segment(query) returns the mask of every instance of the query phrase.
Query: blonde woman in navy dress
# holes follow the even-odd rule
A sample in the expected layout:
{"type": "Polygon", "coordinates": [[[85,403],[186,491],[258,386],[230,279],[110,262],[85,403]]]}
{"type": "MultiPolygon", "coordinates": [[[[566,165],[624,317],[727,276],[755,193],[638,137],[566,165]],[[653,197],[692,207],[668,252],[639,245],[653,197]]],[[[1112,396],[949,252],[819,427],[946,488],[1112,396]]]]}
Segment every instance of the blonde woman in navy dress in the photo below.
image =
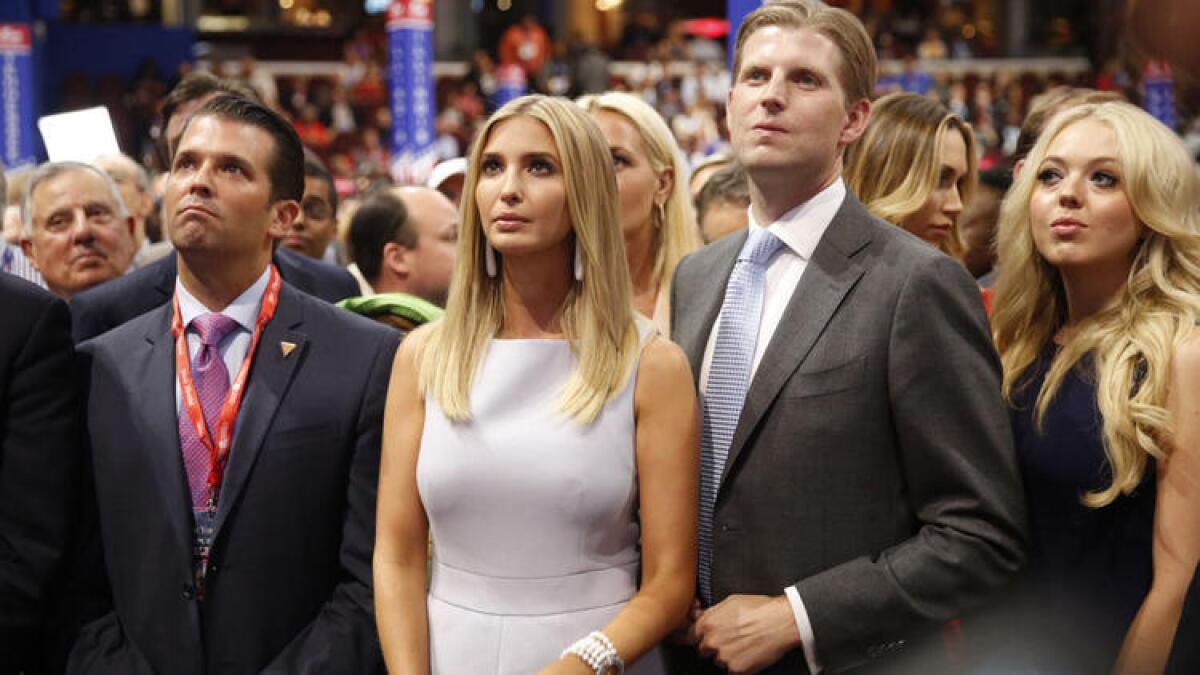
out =
{"type": "Polygon", "coordinates": [[[531,96],[512,101],[488,120],[471,154],[460,224],[458,260],[445,318],[413,333],[402,345],[393,370],[385,428],[375,555],[376,613],[386,662],[392,673],[561,674],[664,672],[655,646],[685,618],[694,592],[698,487],[698,413],[686,356],[634,312],[623,247],[614,174],[608,143],[586,113],[567,100],[531,96]],[[433,535],[431,578],[426,575],[427,534],[433,535]]]}

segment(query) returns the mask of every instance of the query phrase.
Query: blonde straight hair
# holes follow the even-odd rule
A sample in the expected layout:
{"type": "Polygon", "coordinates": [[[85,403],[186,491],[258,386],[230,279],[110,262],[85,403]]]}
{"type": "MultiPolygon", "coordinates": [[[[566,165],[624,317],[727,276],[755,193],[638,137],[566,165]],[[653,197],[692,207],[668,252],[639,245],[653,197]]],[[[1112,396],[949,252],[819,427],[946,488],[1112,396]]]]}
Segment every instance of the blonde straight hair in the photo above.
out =
{"type": "MultiPolygon", "coordinates": [[[[924,206],[930,195],[938,186],[941,176],[941,147],[947,133],[960,133],[966,146],[967,170],[961,191],[962,203],[968,202],[977,185],[978,177],[974,135],[962,120],[938,102],[912,93],[896,93],[881,97],[872,108],[870,121],[862,138],[848,148],[845,175],[847,186],[873,214],[898,226],[924,206]]],[[[960,258],[964,250],[956,221],[939,249],[953,257],[960,258]]]]}
{"type": "Polygon", "coordinates": [[[670,168],[673,178],[672,188],[664,205],[661,222],[658,215],[652,215],[656,229],[653,280],[658,287],[660,296],[670,297],[670,285],[674,269],[682,258],[702,245],[694,207],[688,188],[688,175],[686,163],[672,133],[659,113],[643,100],[630,94],[619,92],[609,92],[604,94],[581,97],[578,102],[587,112],[608,111],[622,115],[637,129],[647,153],[652,169],[657,173],[670,168]]]}
{"type": "Polygon", "coordinates": [[[1002,205],[997,237],[999,275],[992,318],[995,341],[1004,367],[1003,394],[1011,406],[1025,374],[1067,319],[1065,292],[1059,272],[1039,255],[1032,238],[1029,207],[1037,176],[1051,142],[1069,125],[1093,118],[1114,130],[1121,184],[1135,217],[1146,229],[1135,249],[1128,279],[1109,305],[1079,323],[1071,340],[1055,356],[1035,401],[1035,419],[1039,427],[1066,374],[1090,354],[1090,375],[1096,384],[1098,409],[1103,420],[1103,441],[1113,480],[1105,489],[1084,495],[1083,502],[1095,508],[1110,504],[1119,494],[1130,494],[1141,482],[1150,456],[1162,460],[1169,454],[1174,425],[1166,407],[1173,351],[1191,334],[1200,314],[1200,183],[1193,162],[1176,135],[1145,112],[1125,102],[1112,102],[1071,107],[1054,116],[1030,153],[1023,168],[1002,205]]]}
{"type": "Polygon", "coordinates": [[[527,95],[507,103],[485,123],[471,151],[460,212],[457,258],[444,318],[432,326],[418,354],[420,391],[433,396],[448,418],[457,421],[470,420],[470,391],[485,349],[504,323],[503,286],[503,258],[497,251],[498,273],[493,279],[485,271],[485,238],[475,195],[482,153],[499,122],[524,115],[545,124],[554,139],[562,167],[568,212],[583,269],[582,281],[574,279],[563,305],[562,329],[579,363],[562,391],[561,410],[581,423],[591,422],[628,380],[640,344],[633,314],[630,281],[619,222],[615,176],[609,147],[598,127],[583,110],[569,100],[527,95]]]}

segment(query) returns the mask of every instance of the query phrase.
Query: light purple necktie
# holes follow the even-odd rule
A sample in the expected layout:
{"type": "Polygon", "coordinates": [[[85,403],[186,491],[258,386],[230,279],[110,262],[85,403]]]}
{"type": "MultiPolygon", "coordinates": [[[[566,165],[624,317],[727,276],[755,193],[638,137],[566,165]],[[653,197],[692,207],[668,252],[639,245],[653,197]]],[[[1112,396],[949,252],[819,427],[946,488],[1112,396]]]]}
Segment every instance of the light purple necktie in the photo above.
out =
{"type": "MultiPolygon", "coordinates": [[[[188,327],[200,337],[201,345],[191,362],[191,373],[210,437],[215,442],[216,424],[230,387],[230,378],[218,348],[219,342],[239,325],[234,319],[219,313],[207,313],[193,318],[188,327]]],[[[187,474],[193,509],[206,508],[209,496],[207,482],[210,469],[210,454],[196,433],[185,408],[181,407],[177,417],[183,458],[187,474]]]]}

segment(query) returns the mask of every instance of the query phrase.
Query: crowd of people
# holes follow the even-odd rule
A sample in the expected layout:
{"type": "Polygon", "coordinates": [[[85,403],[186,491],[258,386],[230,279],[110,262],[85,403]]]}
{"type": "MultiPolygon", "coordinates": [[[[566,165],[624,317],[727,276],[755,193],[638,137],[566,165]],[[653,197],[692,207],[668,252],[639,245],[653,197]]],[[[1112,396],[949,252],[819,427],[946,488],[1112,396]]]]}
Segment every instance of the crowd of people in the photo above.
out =
{"type": "Polygon", "coordinates": [[[984,145],[963,114],[919,92],[879,92],[877,46],[858,17],[814,0],[785,0],[755,9],[740,26],[726,96],[727,151],[694,163],[668,118],[636,92],[522,96],[485,115],[469,153],[419,186],[380,185],[349,200],[302,130],[244,82],[193,72],[165,94],[160,111],[167,170],[155,179],[127,157],[45,164],[10,178],[0,285],[0,673],[665,673],[1195,673],[1200,661],[1200,172],[1179,136],[1114,92],[1061,88],[1034,102],[1013,143],[1013,166],[983,167],[984,145]]]}

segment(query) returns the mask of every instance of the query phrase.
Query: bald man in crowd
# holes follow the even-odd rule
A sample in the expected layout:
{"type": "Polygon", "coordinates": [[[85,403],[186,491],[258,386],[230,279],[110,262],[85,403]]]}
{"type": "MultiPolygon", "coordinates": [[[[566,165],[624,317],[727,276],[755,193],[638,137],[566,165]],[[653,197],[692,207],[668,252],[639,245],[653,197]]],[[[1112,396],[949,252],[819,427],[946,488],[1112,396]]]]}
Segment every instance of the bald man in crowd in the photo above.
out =
{"type": "Polygon", "coordinates": [[[351,222],[348,236],[352,255],[365,284],[364,295],[375,293],[405,293],[419,297],[441,307],[445,306],[456,254],[457,211],[449,199],[434,189],[414,186],[396,188],[371,198],[360,207],[351,222]]]}
{"type": "Polygon", "coordinates": [[[168,242],[149,242],[146,236],[146,220],[152,213],[155,206],[146,170],[133,159],[123,154],[100,155],[91,163],[107,173],[116,185],[123,201],[134,222],[134,237],[135,253],[130,269],[137,269],[171,253],[172,249],[168,242]]]}
{"type": "Polygon", "coordinates": [[[27,185],[21,209],[23,226],[22,247],[25,254],[42,275],[48,290],[68,302],[77,293],[122,275],[129,267],[134,254],[134,222],[123,202],[116,186],[108,175],[94,166],[73,162],[55,162],[43,165],[37,169],[27,185]]]}

